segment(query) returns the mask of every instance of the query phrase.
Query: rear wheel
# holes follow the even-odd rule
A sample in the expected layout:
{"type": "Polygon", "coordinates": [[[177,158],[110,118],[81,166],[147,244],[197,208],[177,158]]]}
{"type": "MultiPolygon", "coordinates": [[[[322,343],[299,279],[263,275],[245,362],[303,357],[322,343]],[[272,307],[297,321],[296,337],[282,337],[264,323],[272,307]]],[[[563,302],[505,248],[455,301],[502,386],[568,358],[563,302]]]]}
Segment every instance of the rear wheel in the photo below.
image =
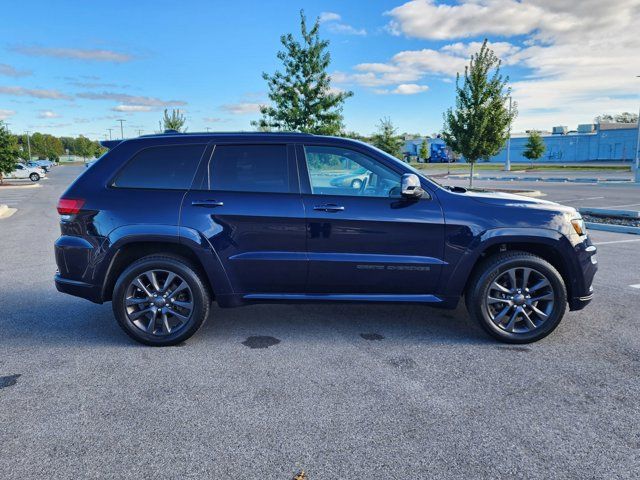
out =
{"type": "Polygon", "coordinates": [[[40,175],[37,173],[31,173],[29,177],[31,181],[36,182],[40,180],[40,175]]]}
{"type": "Polygon", "coordinates": [[[562,277],[552,265],[540,257],[524,252],[505,252],[489,258],[480,265],[470,282],[466,297],[467,310],[486,332],[499,340],[510,343],[528,343],[537,341],[551,333],[560,322],[566,310],[567,294],[562,277]]]}
{"type": "Polygon", "coordinates": [[[191,337],[200,327],[209,315],[211,301],[207,287],[195,268],[185,258],[159,255],[145,257],[133,263],[120,275],[115,285],[112,303],[114,313],[119,324],[128,335],[140,343],[155,346],[165,346],[174,345],[191,337]]]}

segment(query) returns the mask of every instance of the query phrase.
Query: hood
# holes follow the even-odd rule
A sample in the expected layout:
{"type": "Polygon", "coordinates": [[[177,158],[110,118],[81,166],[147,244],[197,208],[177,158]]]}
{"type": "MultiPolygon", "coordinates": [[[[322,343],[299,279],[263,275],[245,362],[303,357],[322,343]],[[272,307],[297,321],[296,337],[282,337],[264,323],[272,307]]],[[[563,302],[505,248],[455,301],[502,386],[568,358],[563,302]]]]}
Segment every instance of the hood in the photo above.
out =
{"type": "Polygon", "coordinates": [[[477,202],[497,206],[527,208],[534,208],[542,210],[546,210],[565,213],[573,213],[577,211],[574,208],[546,200],[508,193],[489,191],[466,191],[463,195],[477,202]]]}

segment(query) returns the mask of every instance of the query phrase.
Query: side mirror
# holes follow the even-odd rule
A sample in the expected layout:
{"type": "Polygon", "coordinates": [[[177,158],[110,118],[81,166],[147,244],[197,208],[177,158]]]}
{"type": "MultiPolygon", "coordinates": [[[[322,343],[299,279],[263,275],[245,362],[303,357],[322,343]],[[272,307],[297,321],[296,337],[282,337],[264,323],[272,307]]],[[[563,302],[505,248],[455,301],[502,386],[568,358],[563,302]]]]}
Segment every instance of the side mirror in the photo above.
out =
{"type": "Polygon", "coordinates": [[[401,181],[401,193],[403,197],[408,198],[412,198],[416,199],[422,197],[424,193],[418,176],[411,173],[407,173],[403,175],[401,181]]]}

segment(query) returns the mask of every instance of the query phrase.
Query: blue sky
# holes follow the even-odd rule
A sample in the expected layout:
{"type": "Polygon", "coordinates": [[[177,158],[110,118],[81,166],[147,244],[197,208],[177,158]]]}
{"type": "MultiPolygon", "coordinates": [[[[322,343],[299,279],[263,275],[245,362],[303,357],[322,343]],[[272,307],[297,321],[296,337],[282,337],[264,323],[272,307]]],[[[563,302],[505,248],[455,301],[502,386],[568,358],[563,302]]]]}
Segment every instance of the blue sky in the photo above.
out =
{"type": "Polygon", "coordinates": [[[105,3],[58,1],[6,2],[0,27],[0,115],[16,133],[26,130],[103,138],[110,127],[119,136],[118,118],[125,119],[125,135],[153,132],[165,107],[185,110],[189,131],[250,129],[250,121],[258,117],[257,106],[267,101],[263,71],[273,72],[278,66],[279,35],[299,31],[299,11],[302,7],[310,18],[322,17],[321,34],[331,41],[333,87],[354,91],[344,110],[346,129],[370,134],[381,117],[389,116],[401,131],[427,133],[440,131],[443,111],[454,102],[454,78],[485,36],[505,63],[505,72],[511,76],[520,113],[514,129],[540,128],[589,122],[596,114],[638,110],[640,86],[640,44],[635,33],[640,18],[638,0],[619,0],[615,10],[596,0],[486,0],[439,2],[434,0],[345,2],[341,1],[236,1],[112,1],[105,3]]]}

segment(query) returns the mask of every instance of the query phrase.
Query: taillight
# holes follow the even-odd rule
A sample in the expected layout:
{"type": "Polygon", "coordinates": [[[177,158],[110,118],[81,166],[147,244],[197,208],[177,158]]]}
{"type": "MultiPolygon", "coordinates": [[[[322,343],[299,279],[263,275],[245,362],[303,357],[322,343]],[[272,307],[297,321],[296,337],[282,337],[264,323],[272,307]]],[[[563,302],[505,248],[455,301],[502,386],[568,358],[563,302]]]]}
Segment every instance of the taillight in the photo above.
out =
{"type": "Polygon", "coordinates": [[[85,202],[83,199],[78,199],[60,198],[57,206],[57,210],[60,215],[68,215],[77,214],[81,209],[85,202]]]}

